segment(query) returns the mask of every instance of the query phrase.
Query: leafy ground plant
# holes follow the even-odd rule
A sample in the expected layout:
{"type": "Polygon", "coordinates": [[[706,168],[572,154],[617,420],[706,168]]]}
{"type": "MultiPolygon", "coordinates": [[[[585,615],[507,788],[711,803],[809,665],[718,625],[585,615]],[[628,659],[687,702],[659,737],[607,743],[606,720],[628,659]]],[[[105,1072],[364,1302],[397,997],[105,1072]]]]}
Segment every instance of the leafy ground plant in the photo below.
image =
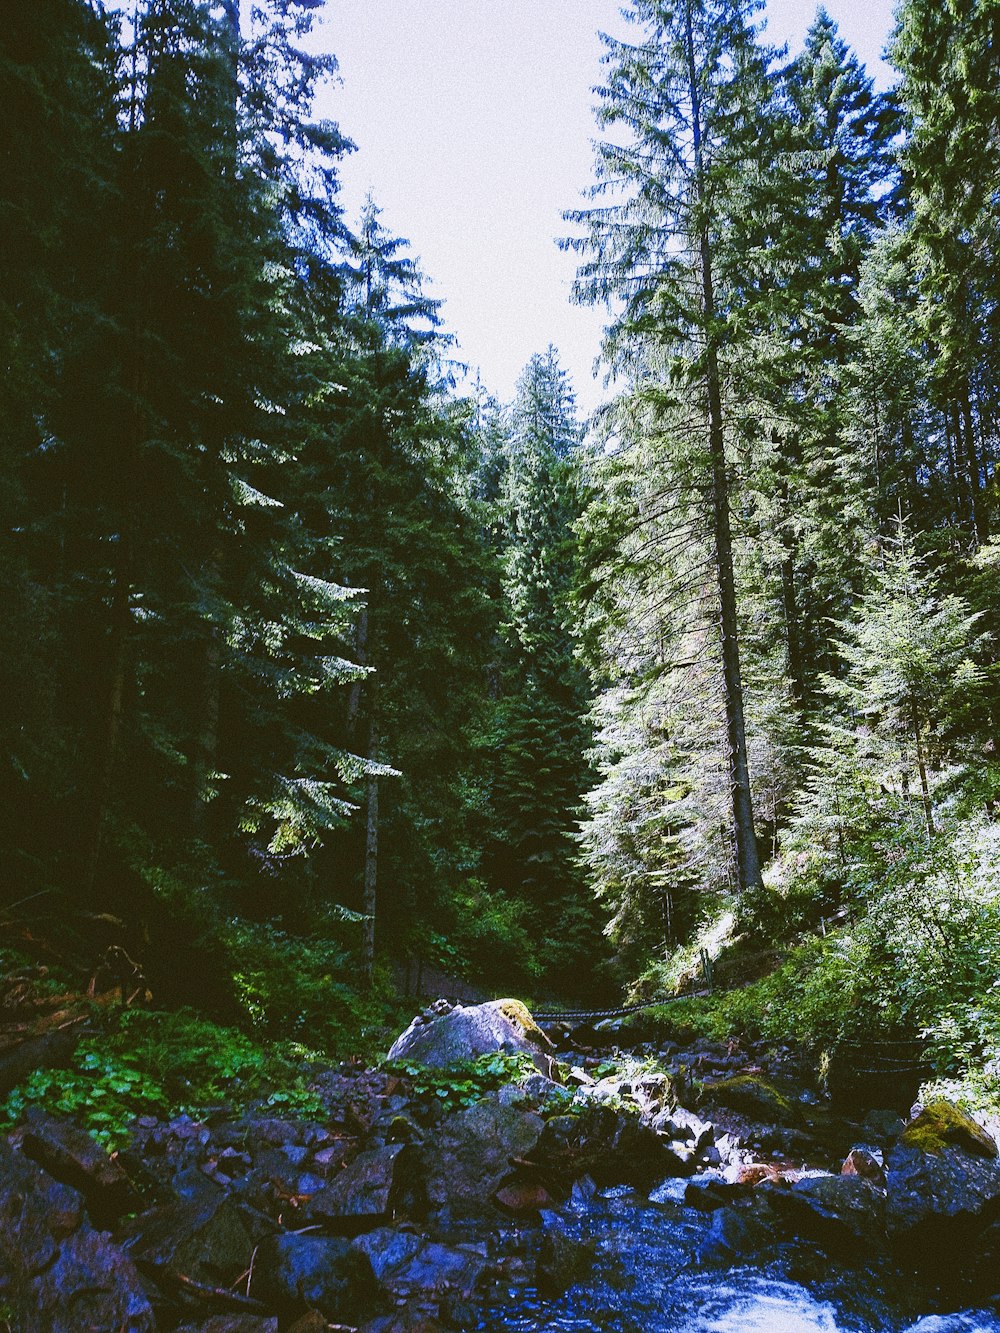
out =
{"type": "Polygon", "coordinates": [[[196,1115],[223,1104],[237,1110],[258,1102],[278,1108],[284,1113],[314,1115],[321,1113],[322,1102],[307,1088],[305,1062],[311,1054],[300,1047],[264,1047],[237,1030],[216,1025],[191,1012],[159,1013],[132,1009],[109,1021],[106,1028],[81,1040],[68,1069],[36,1070],[0,1104],[0,1127],[10,1128],[22,1120],[30,1108],[36,1106],[71,1117],[109,1149],[120,1148],[127,1138],[129,1124],[140,1115],[170,1116],[184,1112],[196,1115]]]}

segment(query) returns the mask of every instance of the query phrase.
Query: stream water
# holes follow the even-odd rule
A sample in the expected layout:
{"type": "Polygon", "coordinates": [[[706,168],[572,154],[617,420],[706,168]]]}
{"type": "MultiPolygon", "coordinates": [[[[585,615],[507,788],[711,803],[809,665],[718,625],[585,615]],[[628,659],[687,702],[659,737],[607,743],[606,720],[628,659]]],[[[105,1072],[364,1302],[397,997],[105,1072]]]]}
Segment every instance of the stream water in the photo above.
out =
{"type": "Polygon", "coordinates": [[[712,1217],[682,1204],[683,1182],[669,1181],[648,1197],[627,1189],[610,1189],[581,1207],[546,1219],[546,1226],[558,1228],[564,1242],[593,1252],[593,1273],[559,1297],[545,1300],[532,1288],[511,1288],[499,1294],[479,1328],[485,1333],[914,1333],[1000,1333],[1000,1318],[986,1311],[935,1311],[934,1294],[886,1260],[866,1268],[834,1263],[801,1242],[772,1242],[755,1253],[751,1264],[721,1249],[712,1217]]]}

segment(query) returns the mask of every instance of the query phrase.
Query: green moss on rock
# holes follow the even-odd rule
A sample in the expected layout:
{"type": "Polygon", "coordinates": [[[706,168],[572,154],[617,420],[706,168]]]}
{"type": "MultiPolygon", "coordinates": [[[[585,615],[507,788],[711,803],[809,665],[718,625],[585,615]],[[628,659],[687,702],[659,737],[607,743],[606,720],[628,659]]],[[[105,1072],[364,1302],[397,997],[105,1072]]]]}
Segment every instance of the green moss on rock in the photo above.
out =
{"type": "Polygon", "coordinates": [[[527,1038],[534,1039],[541,1047],[550,1047],[552,1043],[535,1021],[527,1007],[523,1002],[515,999],[507,998],[497,1002],[496,1007],[503,1016],[527,1038]]]}
{"type": "Polygon", "coordinates": [[[969,1116],[945,1099],[937,1099],[928,1103],[913,1121],[908,1124],[900,1137],[899,1143],[937,1155],[948,1146],[956,1146],[993,1160],[998,1157],[998,1148],[994,1139],[969,1116]]]}
{"type": "Polygon", "coordinates": [[[800,1109],[767,1080],[760,1076],[752,1074],[739,1074],[705,1086],[704,1095],[706,1100],[742,1113],[757,1120],[768,1121],[785,1125],[796,1125],[801,1119],[800,1109]]]}

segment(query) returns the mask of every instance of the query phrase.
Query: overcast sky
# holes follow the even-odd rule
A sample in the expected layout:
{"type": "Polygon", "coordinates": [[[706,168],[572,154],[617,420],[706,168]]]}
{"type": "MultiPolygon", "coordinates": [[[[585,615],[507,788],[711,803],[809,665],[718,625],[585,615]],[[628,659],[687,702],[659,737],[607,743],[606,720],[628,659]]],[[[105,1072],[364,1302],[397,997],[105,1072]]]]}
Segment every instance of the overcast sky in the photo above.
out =
{"type": "MultiPolygon", "coordinates": [[[[599,30],[622,32],[618,0],[327,0],[320,42],[339,59],[343,86],[332,89],[323,108],[359,148],[343,165],[344,202],[352,219],[369,189],[384,211],[383,222],[393,233],[407,237],[432,282],[431,294],[445,299],[444,320],[459,339],[461,357],[480,369],[485,386],[506,402],[524,362],[553,342],[572,376],[581,408],[589,412],[600,400],[600,383],[590,377],[603,326],[601,312],[573,306],[569,298],[576,258],[558,250],[554,240],[565,231],[560,214],[576,205],[592,176],[594,126],[591,89],[601,76],[599,30]]],[[[893,0],[827,0],[826,7],[882,87],[891,76],[879,59],[892,23],[893,0]]],[[[816,9],[811,0],[769,0],[767,38],[797,50],[816,9]]]]}

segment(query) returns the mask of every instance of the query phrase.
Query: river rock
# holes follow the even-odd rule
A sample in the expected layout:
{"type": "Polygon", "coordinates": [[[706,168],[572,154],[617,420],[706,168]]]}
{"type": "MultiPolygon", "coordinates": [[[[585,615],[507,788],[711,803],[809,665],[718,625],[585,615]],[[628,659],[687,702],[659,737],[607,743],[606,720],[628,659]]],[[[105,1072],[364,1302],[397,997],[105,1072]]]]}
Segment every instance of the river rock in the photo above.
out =
{"type": "Polygon", "coordinates": [[[428,1202],[435,1208],[449,1207],[458,1214],[474,1212],[490,1207],[493,1196],[512,1171],[512,1159],[523,1159],[532,1154],[542,1133],[544,1121],[536,1114],[488,1101],[484,1101],[450,1116],[440,1124],[432,1140],[423,1148],[428,1202]]]}
{"type": "Polygon", "coordinates": [[[582,1175],[590,1175],[598,1185],[629,1184],[646,1190],[669,1175],[691,1175],[695,1169],[695,1154],[681,1145],[672,1146],[648,1124],[636,1116],[605,1105],[587,1105],[579,1114],[554,1116],[547,1120],[533,1158],[550,1177],[569,1185],[582,1175]]]}
{"type": "Polygon", "coordinates": [[[89,1134],[71,1124],[36,1112],[29,1114],[28,1123],[21,1135],[21,1148],[26,1156],[37,1163],[53,1178],[77,1189],[84,1195],[91,1218],[97,1226],[110,1226],[123,1214],[140,1206],[140,1199],[126,1173],[89,1134]]]}
{"type": "Polygon", "coordinates": [[[430,1010],[416,1017],[410,1025],[397,1039],[388,1053],[388,1060],[405,1060],[430,1067],[444,1067],[497,1052],[533,1054],[550,1051],[552,1044],[535,1022],[524,1004],[511,998],[470,1006],[456,1006],[443,1011],[430,1010]]]}
{"type": "Polygon", "coordinates": [[[350,1323],[372,1316],[385,1306],[384,1297],[368,1256],[345,1238],[308,1234],[283,1233],[265,1238],[258,1247],[253,1268],[251,1294],[283,1315],[294,1315],[312,1309],[319,1311],[330,1322],[350,1323]]]}
{"type": "Polygon", "coordinates": [[[854,1176],[869,1181],[878,1186],[884,1188],[886,1180],[884,1167],[882,1161],[866,1148],[853,1148],[848,1154],[841,1168],[841,1174],[845,1176],[854,1176]]]}
{"type": "Polygon", "coordinates": [[[426,1193],[420,1159],[415,1148],[402,1142],[362,1151],[326,1185],[311,1196],[302,1207],[301,1216],[307,1224],[322,1223],[327,1229],[350,1235],[372,1228],[399,1212],[417,1215],[426,1210],[426,1193]]]}
{"type": "Polygon", "coordinates": [[[768,1193],[772,1206],[794,1235],[811,1241],[831,1256],[848,1260],[866,1257],[884,1249],[886,1240],[885,1201],[883,1194],[870,1182],[857,1176],[814,1176],[795,1182],[790,1189],[774,1189],[768,1193]]]}
{"type": "Polygon", "coordinates": [[[171,1270],[208,1285],[230,1282],[249,1267],[255,1244],[270,1229],[266,1219],[253,1218],[229,1197],[219,1195],[212,1199],[201,1201],[181,1201],[144,1212],[128,1222],[120,1232],[123,1245],[136,1261],[153,1270],[171,1270]]]}
{"type": "Polygon", "coordinates": [[[767,1125],[798,1126],[802,1118],[800,1109],[766,1079],[758,1074],[740,1074],[705,1085],[704,1098],[707,1103],[728,1108],[767,1125]]]}
{"type": "Polygon", "coordinates": [[[1000,1164],[995,1141],[963,1112],[944,1100],[929,1103],[906,1128],[886,1158],[887,1192],[887,1222],[892,1237],[924,1252],[924,1257],[932,1261],[950,1246],[959,1247],[1000,1215],[1000,1164]]]}
{"type": "Polygon", "coordinates": [[[55,1179],[0,1139],[0,1300],[9,1312],[8,1324],[14,1330],[44,1330],[48,1333],[78,1333],[84,1329],[113,1329],[127,1333],[145,1333],[155,1327],[153,1312],[131,1259],[104,1233],[93,1231],[86,1217],[84,1199],[81,1193],[55,1179]]]}
{"type": "Polygon", "coordinates": [[[572,1235],[558,1216],[551,1214],[543,1217],[543,1235],[537,1251],[536,1270],[536,1283],[541,1295],[549,1300],[560,1296],[571,1286],[585,1282],[590,1276],[595,1263],[596,1243],[593,1239],[584,1240],[572,1235]]]}
{"type": "Polygon", "coordinates": [[[354,1248],[366,1256],[378,1281],[395,1295],[407,1297],[446,1289],[462,1296],[468,1296],[476,1289],[487,1267],[487,1258],[483,1248],[473,1245],[445,1245],[415,1234],[388,1228],[380,1228],[354,1240],[354,1248]]]}
{"type": "Polygon", "coordinates": [[[725,1206],[713,1212],[707,1232],[697,1250],[697,1263],[707,1266],[729,1266],[767,1247],[774,1239],[770,1228],[756,1210],[740,1209],[725,1206]]]}

